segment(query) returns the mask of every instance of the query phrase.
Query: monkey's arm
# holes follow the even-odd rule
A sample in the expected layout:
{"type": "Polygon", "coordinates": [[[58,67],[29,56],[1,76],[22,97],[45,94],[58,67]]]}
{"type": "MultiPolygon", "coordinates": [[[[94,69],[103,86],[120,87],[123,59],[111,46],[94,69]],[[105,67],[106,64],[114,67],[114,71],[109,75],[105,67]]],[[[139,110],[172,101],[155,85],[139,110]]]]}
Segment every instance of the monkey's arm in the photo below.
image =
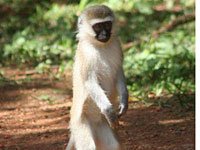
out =
{"type": "Polygon", "coordinates": [[[126,85],[124,73],[123,68],[120,68],[118,72],[117,79],[117,91],[118,89],[120,103],[119,108],[119,118],[122,114],[126,113],[126,112],[128,108],[128,91],[126,85]]]}
{"type": "Polygon", "coordinates": [[[97,78],[96,74],[93,72],[91,72],[88,77],[88,78],[85,82],[85,87],[88,93],[88,94],[96,104],[101,111],[101,113],[105,115],[105,117],[110,125],[112,127],[115,123],[117,119],[117,116],[115,112],[111,103],[107,97],[105,93],[99,84],[97,78]]]}

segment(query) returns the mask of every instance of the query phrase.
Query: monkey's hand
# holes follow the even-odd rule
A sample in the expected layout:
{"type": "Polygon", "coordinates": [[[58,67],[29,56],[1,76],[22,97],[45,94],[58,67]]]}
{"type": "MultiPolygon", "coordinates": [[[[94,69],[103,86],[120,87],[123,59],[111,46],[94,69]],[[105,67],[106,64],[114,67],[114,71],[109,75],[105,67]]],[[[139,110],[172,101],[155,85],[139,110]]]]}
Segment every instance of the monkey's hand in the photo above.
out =
{"type": "Polygon", "coordinates": [[[112,106],[110,106],[110,107],[103,111],[103,113],[105,116],[105,117],[109,124],[111,128],[115,128],[118,124],[118,117],[114,110],[112,106]]]}
{"type": "Polygon", "coordinates": [[[128,108],[128,96],[129,98],[128,93],[126,89],[121,95],[120,97],[119,112],[118,117],[120,117],[124,114],[125,114],[128,108]]]}

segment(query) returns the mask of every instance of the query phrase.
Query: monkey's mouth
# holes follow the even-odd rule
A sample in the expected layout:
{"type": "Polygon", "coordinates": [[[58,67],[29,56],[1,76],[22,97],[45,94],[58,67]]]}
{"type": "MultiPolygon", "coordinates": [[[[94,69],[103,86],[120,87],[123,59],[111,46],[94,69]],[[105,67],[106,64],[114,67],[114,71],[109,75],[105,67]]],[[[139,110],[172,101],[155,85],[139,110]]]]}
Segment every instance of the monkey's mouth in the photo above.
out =
{"type": "Polygon", "coordinates": [[[106,35],[102,35],[96,36],[96,39],[101,42],[105,43],[106,42],[110,39],[110,34],[106,35]]]}

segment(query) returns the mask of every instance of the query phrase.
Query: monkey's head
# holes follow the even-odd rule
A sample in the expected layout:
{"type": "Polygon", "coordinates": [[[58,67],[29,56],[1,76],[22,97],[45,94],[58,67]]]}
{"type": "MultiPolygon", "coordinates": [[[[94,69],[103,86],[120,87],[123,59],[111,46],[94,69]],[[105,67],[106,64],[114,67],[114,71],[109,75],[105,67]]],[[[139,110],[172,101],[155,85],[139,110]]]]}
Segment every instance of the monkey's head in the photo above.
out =
{"type": "Polygon", "coordinates": [[[108,42],[111,37],[113,30],[114,25],[115,17],[111,9],[104,5],[96,5],[87,8],[83,11],[78,20],[78,29],[79,31],[78,36],[79,40],[81,38],[85,39],[86,38],[94,39],[98,41],[99,42],[104,43],[108,42]]]}

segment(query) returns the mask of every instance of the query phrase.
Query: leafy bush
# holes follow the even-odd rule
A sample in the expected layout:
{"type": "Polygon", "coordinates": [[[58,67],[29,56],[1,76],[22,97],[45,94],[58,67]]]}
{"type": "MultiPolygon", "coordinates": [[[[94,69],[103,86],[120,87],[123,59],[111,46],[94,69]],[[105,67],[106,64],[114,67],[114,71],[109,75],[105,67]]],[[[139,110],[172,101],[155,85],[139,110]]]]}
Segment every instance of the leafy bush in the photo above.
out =
{"type": "MultiPolygon", "coordinates": [[[[3,50],[2,56],[3,58],[1,62],[20,64],[24,63],[35,66],[41,63],[54,64],[59,64],[65,60],[71,61],[74,52],[75,46],[76,16],[77,7],[69,5],[69,6],[64,5],[52,4],[45,7],[38,5],[36,5],[35,9],[35,13],[27,18],[26,19],[29,25],[23,26],[12,35],[11,39],[8,43],[4,45],[3,50]]],[[[10,30],[9,26],[6,30],[10,30]]],[[[11,22],[7,22],[6,21],[7,25],[11,22]]],[[[17,20],[21,22],[21,19],[17,20]]],[[[16,19],[13,15],[12,17],[16,19]]]]}
{"type": "Polygon", "coordinates": [[[125,59],[125,65],[124,65],[128,78],[128,82],[130,90],[134,91],[134,95],[147,96],[147,93],[153,92],[157,95],[160,95],[162,93],[185,93],[189,92],[192,93],[195,89],[194,84],[195,76],[194,78],[195,70],[195,65],[194,42],[195,42],[194,23],[192,23],[178,29],[174,32],[163,34],[160,38],[156,39],[152,39],[148,42],[141,43],[139,48],[132,47],[126,54],[125,59]]]}
{"type": "Polygon", "coordinates": [[[194,78],[195,70],[195,61],[194,46],[195,40],[194,29],[194,22],[183,24],[169,32],[163,33],[157,38],[152,38],[150,35],[164,25],[179,16],[189,13],[194,12],[194,0],[182,0],[178,1],[168,0],[157,0],[153,1],[139,0],[107,0],[109,1],[101,0],[94,1],[88,0],[80,0],[66,2],[60,1],[37,0],[33,1],[25,0],[10,0],[6,1],[0,1],[0,14],[4,14],[1,19],[0,30],[0,63],[3,65],[11,65],[19,66],[23,64],[36,67],[41,72],[48,69],[53,65],[60,65],[60,70],[64,71],[66,66],[72,66],[73,55],[76,48],[75,34],[77,17],[81,10],[88,5],[96,3],[103,3],[115,10],[118,20],[119,34],[124,45],[132,41],[134,46],[125,49],[125,59],[124,66],[129,88],[133,95],[139,97],[146,97],[151,91],[157,95],[173,93],[193,93],[195,84],[194,78]],[[164,10],[155,10],[155,5],[164,10]]]}

